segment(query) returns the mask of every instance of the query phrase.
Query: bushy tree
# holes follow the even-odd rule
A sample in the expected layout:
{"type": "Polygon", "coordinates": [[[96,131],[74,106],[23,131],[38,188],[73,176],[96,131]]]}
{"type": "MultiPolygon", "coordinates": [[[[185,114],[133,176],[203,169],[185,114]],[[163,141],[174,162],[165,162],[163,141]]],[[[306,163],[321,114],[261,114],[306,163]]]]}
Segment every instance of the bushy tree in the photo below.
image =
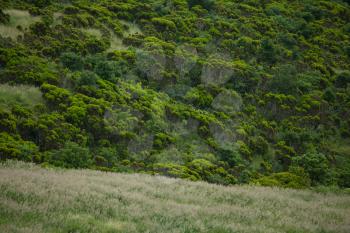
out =
{"type": "Polygon", "coordinates": [[[305,170],[309,175],[312,181],[312,184],[327,184],[328,180],[327,181],[329,170],[329,163],[325,155],[321,153],[313,152],[308,152],[301,156],[295,157],[293,160],[296,164],[304,168],[305,170]]]}

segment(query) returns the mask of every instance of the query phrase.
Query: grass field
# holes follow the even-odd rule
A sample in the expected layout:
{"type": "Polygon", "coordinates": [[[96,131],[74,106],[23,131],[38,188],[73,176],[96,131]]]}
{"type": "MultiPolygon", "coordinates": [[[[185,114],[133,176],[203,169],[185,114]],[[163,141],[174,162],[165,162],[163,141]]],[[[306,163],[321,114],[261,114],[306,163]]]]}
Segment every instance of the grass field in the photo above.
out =
{"type": "Polygon", "coordinates": [[[307,191],[247,186],[224,187],[200,182],[195,183],[182,180],[135,174],[116,174],[85,170],[68,170],[44,169],[34,165],[16,162],[8,162],[0,165],[0,232],[5,233],[23,232],[27,233],[54,232],[85,232],[139,232],[162,233],[181,232],[185,233],[200,232],[216,233],[233,232],[260,232],[264,233],[273,232],[287,232],[291,233],[304,232],[350,232],[350,195],[307,191]]]}

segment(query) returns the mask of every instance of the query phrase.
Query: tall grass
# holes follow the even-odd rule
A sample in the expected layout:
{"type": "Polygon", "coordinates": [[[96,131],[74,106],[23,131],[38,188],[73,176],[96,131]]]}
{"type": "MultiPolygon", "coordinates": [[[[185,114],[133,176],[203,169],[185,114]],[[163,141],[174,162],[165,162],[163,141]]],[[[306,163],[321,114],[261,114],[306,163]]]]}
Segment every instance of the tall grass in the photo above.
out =
{"type": "Polygon", "coordinates": [[[10,15],[10,21],[7,25],[0,24],[0,32],[1,36],[6,37],[10,37],[14,39],[16,39],[19,35],[23,35],[23,31],[19,30],[18,28],[19,26],[24,30],[30,26],[28,25],[30,25],[35,22],[40,21],[40,17],[38,16],[31,16],[28,11],[18,10],[12,9],[10,10],[4,10],[4,14],[5,13],[10,15]]]}
{"type": "Polygon", "coordinates": [[[224,187],[205,183],[194,183],[182,180],[136,174],[116,174],[84,170],[46,170],[34,165],[15,162],[0,165],[0,232],[102,232],[150,232],[155,233],[174,232],[207,232],[214,233],[237,232],[261,233],[276,232],[350,232],[350,196],[328,193],[323,194],[307,191],[247,186],[224,187]]]}
{"type": "Polygon", "coordinates": [[[4,107],[6,108],[17,104],[20,105],[27,107],[32,107],[43,102],[42,95],[41,91],[36,87],[25,85],[19,85],[13,86],[6,84],[1,84],[0,87],[0,106],[4,107]]]}

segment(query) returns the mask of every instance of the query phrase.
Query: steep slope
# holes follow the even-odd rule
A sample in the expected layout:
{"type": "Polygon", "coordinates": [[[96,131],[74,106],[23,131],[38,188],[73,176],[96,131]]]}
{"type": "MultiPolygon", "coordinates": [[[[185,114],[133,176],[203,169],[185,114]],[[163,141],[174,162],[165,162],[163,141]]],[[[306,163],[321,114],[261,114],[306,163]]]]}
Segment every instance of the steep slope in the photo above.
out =
{"type": "Polygon", "coordinates": [[[140,171],[222,184],[253,183],[299,188],[320,185],[350,187],[350,123],[349,119],[350,93],[350,8],[347,1],[333,0],[329,1],[315,0],[294,1],[280,0],[217,0],[143,0],[69,0],[65,1],[45,0],[0,0],[0,159],[16,159],[73,168],[95,168],[112,171],[140,171]]]}

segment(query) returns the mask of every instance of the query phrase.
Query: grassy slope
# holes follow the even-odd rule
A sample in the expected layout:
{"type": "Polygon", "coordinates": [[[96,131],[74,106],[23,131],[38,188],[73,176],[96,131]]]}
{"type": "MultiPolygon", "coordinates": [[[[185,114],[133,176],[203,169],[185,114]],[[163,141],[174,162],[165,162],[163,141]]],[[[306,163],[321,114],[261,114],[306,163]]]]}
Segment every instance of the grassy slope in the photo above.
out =
{"type": "Polygon", "coordinates": [[[11,162],[5,165],[0,165],[0,232],[36,232],[171,232],[316,232],[350,232],[350,196],[330,194],[322,194],[309,191],[301,191],[271,188],[244,186],[224,187],[203,183],[192,183],[188,181],[143,175],[115,174],[84,170],[48,170],[29,164],[11,162]]]}

